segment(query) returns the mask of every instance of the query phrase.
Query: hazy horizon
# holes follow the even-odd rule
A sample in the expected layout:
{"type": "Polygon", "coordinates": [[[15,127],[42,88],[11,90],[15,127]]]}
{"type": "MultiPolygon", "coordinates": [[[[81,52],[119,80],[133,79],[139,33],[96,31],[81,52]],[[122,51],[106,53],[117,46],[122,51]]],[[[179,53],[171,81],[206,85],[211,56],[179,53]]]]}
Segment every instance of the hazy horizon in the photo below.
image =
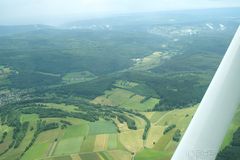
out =
{"type": "Polygon", "coordinates": [[[205,0],[196,2],[192,0],[151,0],[147,1],[139,0],[134,0],[130,1],[124,0],[120,1],[114,0],[53,0],[49,1],[45,0],[17,0],[13,1],[3,0],[0,3],[0,25],[11,25],[34,24],[48,24],[52,25],[64,23],[64,22],[82,19],[111,16],[118,14],[125,14],[134,13],[149,12],[179,10],[207,9],[212,8],[223,8],[240,7],[240,1],[236,0],[205,0]]]}

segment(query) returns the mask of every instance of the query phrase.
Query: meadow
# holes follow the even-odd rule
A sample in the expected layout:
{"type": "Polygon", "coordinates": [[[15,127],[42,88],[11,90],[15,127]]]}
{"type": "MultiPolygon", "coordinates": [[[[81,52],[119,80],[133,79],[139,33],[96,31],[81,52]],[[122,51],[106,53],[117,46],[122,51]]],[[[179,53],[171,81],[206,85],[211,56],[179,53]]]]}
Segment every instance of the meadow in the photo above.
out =
{"type": "Polygon", "coordinates": [[[135,110],[140,111],[145,111],[153,109],[155,106],[159,101],[159,99],[153,98],[151,97],[146,99],[146,97],[139,95],[136,94],[130,91],[118,88],[107,91],[105,91],[105,95],[97,97],[91,103],[98,104],[113,106],[117,106],[126,107],[126,108],[135,110]]]}

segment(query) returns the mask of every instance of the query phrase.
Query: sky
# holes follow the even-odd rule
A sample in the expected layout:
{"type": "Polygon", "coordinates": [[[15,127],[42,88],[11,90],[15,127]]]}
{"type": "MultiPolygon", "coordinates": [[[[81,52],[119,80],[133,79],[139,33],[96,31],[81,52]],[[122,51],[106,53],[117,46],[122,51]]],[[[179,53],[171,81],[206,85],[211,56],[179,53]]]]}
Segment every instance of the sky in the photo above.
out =
{"type": "Polygon", "coordinates": [[[79,19],[89,18],[101,16],[110,16],[116,14],[124,13],[149,12],[167,10],[177,10],[194,9],[213,8],[232,7],[236,7],[240,6],[240,0],[0,0],[0,25],[23,24],[54,24],[61,23],[64,21],[70,21],[78,18],[79,19]]]}

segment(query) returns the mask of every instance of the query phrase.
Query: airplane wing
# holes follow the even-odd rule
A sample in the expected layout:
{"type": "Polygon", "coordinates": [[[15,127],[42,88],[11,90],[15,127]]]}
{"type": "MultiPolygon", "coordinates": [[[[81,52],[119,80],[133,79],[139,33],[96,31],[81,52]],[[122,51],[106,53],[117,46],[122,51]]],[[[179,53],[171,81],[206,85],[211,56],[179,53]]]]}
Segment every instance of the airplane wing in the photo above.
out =
{"type": "Polygon", "coordinates": [[[220,148],[223,141],[225,135],[228,129],[232,119],[240,102],[240,27],[239,27],[224,57],[217,71],[194,116],[182,139],[175,152],[171,160],[214,160],[220,148]]]}

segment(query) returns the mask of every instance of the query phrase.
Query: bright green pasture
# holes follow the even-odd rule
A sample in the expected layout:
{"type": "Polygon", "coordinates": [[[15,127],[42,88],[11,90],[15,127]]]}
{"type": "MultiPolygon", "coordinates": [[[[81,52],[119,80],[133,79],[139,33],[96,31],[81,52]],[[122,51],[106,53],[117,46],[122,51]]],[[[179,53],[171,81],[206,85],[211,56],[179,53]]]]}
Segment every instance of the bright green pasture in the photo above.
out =
{"type": "Polygon", "coordinates": [[[76,125],[68,126],[65,130],[63,138],[64,139],[75,137],[87,136],[86,135],[88,134],[89,128],[88,124],[84,124],[80,125],[76,125]]]}
{"type": "Polygon", "coordinates": [[[142,102],[145,97],[140,95],[138,95],[130,91],[124,89],[116,88],[105,92],[105,95],[97,97],[92,101],[93,103],[109,105],[114,106],[119,106],[124,107],[130,109],[142,111],[147,111],[145,110],[153,109],[156,104],[159,103],[159,99],[154,98],[150,98],[143,102],[142,102]]]}
{"type": "Polygon", "coordinates": [[[80,148],[83,141],[83,137],[74,137],[76,138],[72,138],[64,139],[59,141],[55,150],[54,155],[65,155],[69,154],[76,153],[80,152],[80,148]]]}
{"type": "Polygon", "coordinates": [[[138,153],[135,157],[135,160],[169,160],[172,154],[173,153],[171,153],[164,151],[160,151],[152,149],[148,149],[146,148],[144,149],[138,153]]]}
{"type": "Polygon", "coordinates": [[[90,136],[84,137],[84,140],[81,146],[80,151],[83,152],[92,152],[94,149],[95,142],[96,136],[92,135],[90,136]]]}
{"type": "Polygon", "coordinates": [[[90,123],[89,124],[89,135],[105,134],[117,133],[117,129],[115,125],[110,121],[105,121],[101,120],[96,122],[90,123]]]}

